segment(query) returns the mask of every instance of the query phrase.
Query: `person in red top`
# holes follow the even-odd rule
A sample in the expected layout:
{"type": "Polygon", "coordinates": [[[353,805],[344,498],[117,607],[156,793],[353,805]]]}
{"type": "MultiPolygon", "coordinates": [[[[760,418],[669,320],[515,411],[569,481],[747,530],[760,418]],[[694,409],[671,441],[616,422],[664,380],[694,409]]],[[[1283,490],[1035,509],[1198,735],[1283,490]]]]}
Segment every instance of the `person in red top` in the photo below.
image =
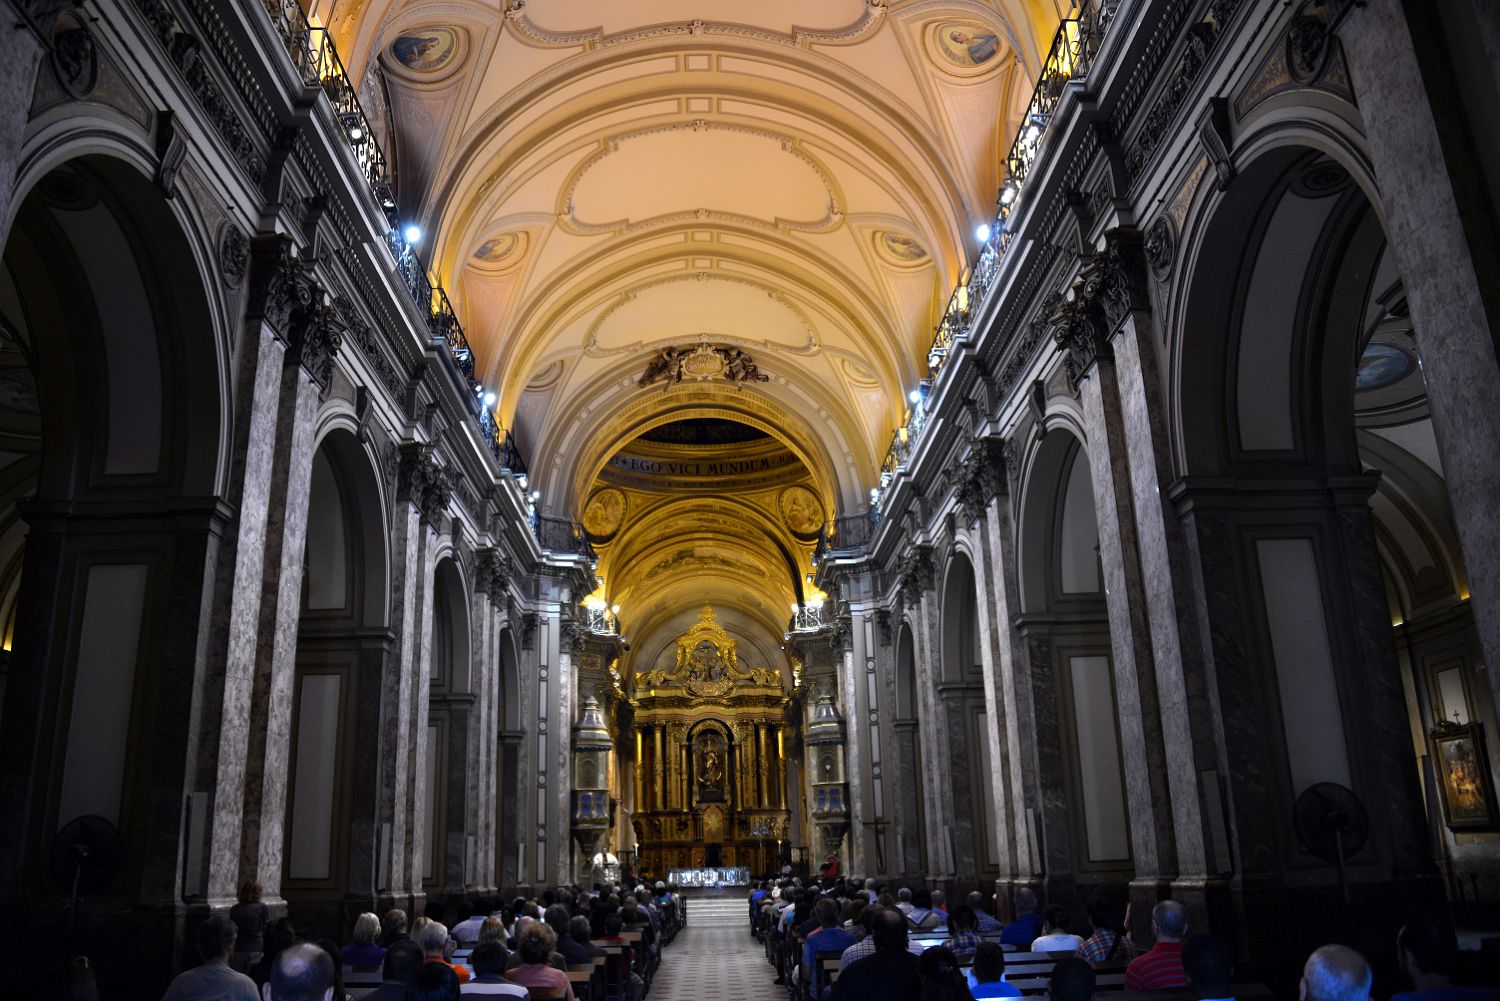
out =
{"type": "Polygon", "coordinates": [[[1188,982],[1182,963],[1183,939],[1187,929],[1187,911],[1180,903],[1168,900],[1157,904],[1152,913],[1152,928],[1156,943],[1152,949],[1131,961],[1127,967],[1125,985],[1126,991],[1155,991],[1185,988],[1188,982]]]}
{"type": "Polygon", "coordinates": [[[447,961],[447,951],[449,938],[447,926],[435,921],[426,923],[418,933],[418,945],[423,951],[425,963],[439,963],[450,967],[458,978],[460,983],[467,983],[470,975],[466,967],[453,965],[447,961]]]}

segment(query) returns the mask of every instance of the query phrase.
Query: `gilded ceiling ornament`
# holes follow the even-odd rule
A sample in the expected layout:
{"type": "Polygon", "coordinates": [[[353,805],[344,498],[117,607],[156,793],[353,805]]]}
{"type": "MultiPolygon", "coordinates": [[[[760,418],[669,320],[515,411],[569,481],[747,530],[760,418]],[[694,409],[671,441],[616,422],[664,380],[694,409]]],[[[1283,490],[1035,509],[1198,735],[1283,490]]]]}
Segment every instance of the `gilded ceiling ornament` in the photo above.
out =
{"type": "Polygon", "coordinates": [[[793,534],[802,538],[815,538],[822,530],[825,519],[821,502],[813,492],[802,486],[791,486],[780,494],[778,505],[783,521],[793,534]]]}
{"type": "Polygon", "coordinates": [[[748,354],[732,346],[713,346],[706,342],[700,342],[695,348],[668,347],[658,352],[636,383],[642,388],[663,380],[669,387],[686,380],[699,382],[720,379],[735,383],[754,382],[767,383],[770,377],[760,372],[757,365],[748,354]]]}
{"type": "Polygon", "coordinates": [[[591,538],[600,541],[613,537],[622,523],[627,509],[627,502],[625,496],[619,489],[605,487],[592,495],[586,506],[583,518],[583,526],[591,538]]]}

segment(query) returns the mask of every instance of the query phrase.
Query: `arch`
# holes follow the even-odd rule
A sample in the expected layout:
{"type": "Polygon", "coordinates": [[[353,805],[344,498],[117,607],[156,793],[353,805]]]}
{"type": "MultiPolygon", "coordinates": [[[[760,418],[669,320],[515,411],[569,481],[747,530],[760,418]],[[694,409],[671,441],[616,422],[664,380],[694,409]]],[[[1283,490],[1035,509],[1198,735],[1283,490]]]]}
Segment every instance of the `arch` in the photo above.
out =
{"type": "Polygon", "coordinates": [[[902,874],[914,878],[924,877],[928,869],[923,748],[921,737],[921,707],[916,666],[916,641],[911,622],[903,621],[897,633],[895,671],[896,709],[892,727],[897,762],[910,763],[911,773],[897,782],[896,815],[897,859],[902,874]]]}
{"type": "Polygon", "coordinates": [[[1023,612],[1042,612],[1087,596],[1102,598],[1102,575],[1099,567],[1097,522],[1089,467],[1082,441],[1072,431],[1059,428],[1046,433],[1036,447],[1027,468],[1019,506],[1018,572],[1023,612]]]}
{"type": "Polygon", "coordinates": [[[0,610],[5,620],[6,669],[0,727],[0,781],[18,794],[0,825],[0,883],[17,902],[43,892],[46,845],[57,828],[82,814],[100,814],[127,830],[158,829],[161,839],[128,839],[121,874],[99,893],[128,910],[156,873],[176,871],[182,811],[159,812],[155,804],[182,801],[191,780],[193,697],[213,643],[205,636],[215,555],[224,524],[228,350],[199,236],[180,199],[171,202],[150,182],[152,167],[114,138],[74,137],[40,152],[34,142],[20,170],[0,268],[0,373],[7,390],[0,408],[0,610]]]}
{"type": "Polygon", "coordinates": [[[454,693],[470,692],[470,637],[468,592],[462,571],[454,557],[449,554],[438,561],[435,569],[429,679],[434,688],[454,693]]]}
{"type": "Polygon", "coordinates": [[[980,683],[982,670],[980,648],[977,597],[973,564],[966,552],[956,551],[948,564],[942,595],[942,641],[941,676],[944,683],[980,683]]]}

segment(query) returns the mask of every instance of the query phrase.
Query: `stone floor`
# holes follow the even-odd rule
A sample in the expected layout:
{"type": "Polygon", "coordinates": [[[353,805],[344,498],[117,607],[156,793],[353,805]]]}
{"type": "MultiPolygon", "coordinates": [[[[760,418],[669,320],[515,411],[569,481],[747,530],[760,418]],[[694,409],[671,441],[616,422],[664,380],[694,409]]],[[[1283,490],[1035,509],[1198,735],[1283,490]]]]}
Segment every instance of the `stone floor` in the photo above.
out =
{"type": "Polygon", "coordinates": [[[663,952],[662,962],[646,1001],[785,1001],[785,990],[773,984],[774,969],[767,963],[762,946],[749,934],[746,903],[736,895],[726,894],[723,898],[705,897],[691,899],[688,903],[688,925],[663,952]]]}

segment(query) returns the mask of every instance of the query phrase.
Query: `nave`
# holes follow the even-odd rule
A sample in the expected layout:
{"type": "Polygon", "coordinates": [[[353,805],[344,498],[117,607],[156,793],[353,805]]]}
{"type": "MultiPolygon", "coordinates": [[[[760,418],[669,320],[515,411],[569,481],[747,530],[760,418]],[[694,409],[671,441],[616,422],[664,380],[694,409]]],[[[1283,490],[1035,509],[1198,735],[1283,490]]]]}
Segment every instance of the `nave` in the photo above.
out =
{"type": "Polygon", "coordinates": [[[746,900],[738,887],[710,896],[692,896],[687,899],[689,917],[686,927],[673,939],[667,960],[651,986],[650,1001],[783,1001],[785,990],[770,983],[774,974],[748,929],[746,900]]]}

